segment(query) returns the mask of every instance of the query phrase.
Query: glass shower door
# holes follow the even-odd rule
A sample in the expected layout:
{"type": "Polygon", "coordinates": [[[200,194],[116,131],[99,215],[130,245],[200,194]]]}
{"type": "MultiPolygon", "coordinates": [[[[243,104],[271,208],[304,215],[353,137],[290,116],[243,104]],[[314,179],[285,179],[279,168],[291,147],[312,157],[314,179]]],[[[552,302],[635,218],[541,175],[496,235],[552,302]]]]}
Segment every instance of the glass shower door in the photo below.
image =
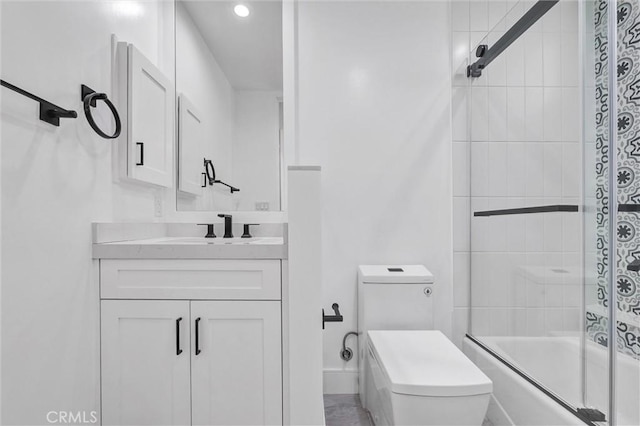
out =
{"type": "MultiPolygon", "coordinates": [[[[547,394],[582,418],[595,420],[599,413],[608,415],[610,398],[609,353],[601,344],[608,342],[609,330],[604,324],[598,331],[588,320],[602,311],[594,311],[603,292],[602,282],[608,278],[608,263],[602,259],[610,231],[605,205],[611,185],[606,168],[606,140],[598,137],[596,121],[607,128],[608,122],[596,114],[597,107],[606,112],[606,84],[599,87],[601,98],[596,97],[595,67],[598,50],[594,47],[596,31],[593,23],[599,6],[595,3],[562,0],[554,5],[474,78],[469,81],[469,107],[471,187],[471,334],[493,353],[517,369],[523,377],[541,387],[547,394]]],[[[493,28],[473,43],[470,62],[476,61],[476,46],[497,46],[509,31],[539,3],[519,2],[512,6],[493,28]]],[[[597,70],[607,75],[605,63],[597,70]]],[[[605,16],[602,25],[607,28],[605,16]]]]}

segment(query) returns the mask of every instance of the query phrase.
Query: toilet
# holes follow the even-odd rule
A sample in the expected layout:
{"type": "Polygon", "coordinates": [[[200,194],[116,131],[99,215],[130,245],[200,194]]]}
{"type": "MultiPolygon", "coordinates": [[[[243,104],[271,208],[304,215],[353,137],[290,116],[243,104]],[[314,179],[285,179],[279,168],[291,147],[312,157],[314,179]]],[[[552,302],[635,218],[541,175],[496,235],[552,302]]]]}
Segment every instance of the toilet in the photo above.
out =
{"type": "Polygon", "coordinates": [[[358,271],[359,390],[362,404],[370,412],[375,425],[481,425],[487,410],[492,389],[492,381],[474,364],[441,332],[433,329],[433,308],[435,289],[433,276],[423,265],[361,265],[358,271]]]}

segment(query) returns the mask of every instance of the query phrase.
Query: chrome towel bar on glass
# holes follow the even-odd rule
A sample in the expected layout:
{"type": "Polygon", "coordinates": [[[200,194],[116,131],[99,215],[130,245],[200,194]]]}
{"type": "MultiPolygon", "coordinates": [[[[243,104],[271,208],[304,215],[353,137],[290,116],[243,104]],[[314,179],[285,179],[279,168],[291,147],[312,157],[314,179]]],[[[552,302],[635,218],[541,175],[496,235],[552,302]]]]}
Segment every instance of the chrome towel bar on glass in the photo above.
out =
{"type": "Polygon", "coordinates": [[[85,115],[92,129],[101,137],[107,139],[115,139],[121,134],[121,121],[117,110],[111,101],[110,101],[105,93],[97,93],[92,89],[85,85],[81,85],[81,98],[83,102],[85,115]],[[102,131],[96,124],[91,112],[91,107],[96,107],[98,99],[104,101],[105,103],[111,111],[113,115],[115,123],[115,130],[113,134],[109,135],[102,131]]]}

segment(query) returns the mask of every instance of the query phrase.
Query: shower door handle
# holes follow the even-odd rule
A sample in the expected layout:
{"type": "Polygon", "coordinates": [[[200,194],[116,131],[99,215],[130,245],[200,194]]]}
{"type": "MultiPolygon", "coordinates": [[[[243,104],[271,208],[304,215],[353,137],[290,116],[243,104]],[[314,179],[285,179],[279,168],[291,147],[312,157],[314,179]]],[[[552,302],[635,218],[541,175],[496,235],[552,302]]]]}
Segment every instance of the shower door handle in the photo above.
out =
{"type": "Polygon", "coordinates": [[[627,265],[627,270],[630,271],[639,272],[640,270],[640,259],[635,259],[635,260],[627,265]]]}

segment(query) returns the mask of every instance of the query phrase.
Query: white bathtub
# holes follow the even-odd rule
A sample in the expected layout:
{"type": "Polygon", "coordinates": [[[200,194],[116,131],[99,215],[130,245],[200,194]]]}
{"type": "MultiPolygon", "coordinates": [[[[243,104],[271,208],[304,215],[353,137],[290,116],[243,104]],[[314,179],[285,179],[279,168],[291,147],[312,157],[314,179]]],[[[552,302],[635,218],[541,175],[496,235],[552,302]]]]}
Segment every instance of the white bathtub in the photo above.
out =
{"type": "MultiPolygon", "coordinates": [[[[588,340],[583,356],[578,337],[483,337],[478,339],[511,363],[518,366],[528,374],[571,405],[579,407],[596,407],[604,411],[608,411],[608,366],[606,349],[588,340]]],[[[583,425],[583,422],[551,398],[514,372],[470,339],[464,338],[463,351],[490,377],[494,385],[494,400],[489,410],[488,417],[496,425],[508,424],[525,425],[583,425]]],[[[622,355],[617,358],[617,425],[640,425],[640,362],[622,355]]]]}

